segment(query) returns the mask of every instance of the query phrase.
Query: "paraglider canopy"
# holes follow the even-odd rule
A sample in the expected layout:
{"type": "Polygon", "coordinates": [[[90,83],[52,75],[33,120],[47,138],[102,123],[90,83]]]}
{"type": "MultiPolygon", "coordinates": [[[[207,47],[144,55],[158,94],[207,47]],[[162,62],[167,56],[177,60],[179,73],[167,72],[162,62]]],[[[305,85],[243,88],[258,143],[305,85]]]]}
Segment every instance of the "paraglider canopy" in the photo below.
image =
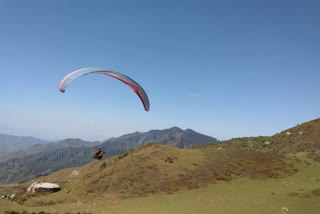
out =
{"type": "Polygon", "coordinates": [[[142,87],[136,82],[127,76],[123,74],[117,72],[109,71],[97,68],[85,68],[77,70],[76,70],[66,75],[61,81],[59,85],[59,91],[63,93],[64,93],[67,87],[76,79],[85,75],[93,73],[106,75],[117,79],[129,86],[138,96],[140,99],[146,111],[149,111],[150,107],[150,105],[148,97],[146,93],[142,87]]]}

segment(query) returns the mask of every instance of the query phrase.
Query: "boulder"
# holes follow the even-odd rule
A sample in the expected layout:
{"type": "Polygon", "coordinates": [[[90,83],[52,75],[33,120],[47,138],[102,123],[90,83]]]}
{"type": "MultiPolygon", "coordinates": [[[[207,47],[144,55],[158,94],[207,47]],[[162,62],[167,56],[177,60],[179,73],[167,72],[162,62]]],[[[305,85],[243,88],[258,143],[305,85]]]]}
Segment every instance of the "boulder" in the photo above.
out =
{"type": "Polygon", "coordinates": [[[61,190],[60,186],[58,184],[48,183],[39,182],[35,182],[33,183],[28,187],[27,191],[31,193],[40,192],[56,192],[61,190]]]}

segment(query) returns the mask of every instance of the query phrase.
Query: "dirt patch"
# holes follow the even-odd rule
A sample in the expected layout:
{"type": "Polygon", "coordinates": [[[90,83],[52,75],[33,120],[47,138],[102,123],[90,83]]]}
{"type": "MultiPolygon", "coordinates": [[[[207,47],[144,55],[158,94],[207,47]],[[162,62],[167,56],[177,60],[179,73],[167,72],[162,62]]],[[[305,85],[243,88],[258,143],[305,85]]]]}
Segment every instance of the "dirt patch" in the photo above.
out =
{"type": "Polygon", "coordinates": [[[288,196],[295,197],[299,196],[299,194],[295,192],[292,192],[288,194],[290,195],[288,196]]]}
{"type": "Polygon", "coordinates": [[[173,163],[174,162],[174,158],[170,157],[167,157],[165,160],[165,162],[173,163]]]}
{"type": "Polygon", "coordinates": [[[315,189],[311,191],[311,194],[314,196],[320,196],[320,188],[316,189],[315,189]]]}
{"type": "Polygon", "coordinates": [[[73,176],[77,176],[81,173],[77,170],[73,170],[75,171],[72,171],[71,175],[73,176]]]}

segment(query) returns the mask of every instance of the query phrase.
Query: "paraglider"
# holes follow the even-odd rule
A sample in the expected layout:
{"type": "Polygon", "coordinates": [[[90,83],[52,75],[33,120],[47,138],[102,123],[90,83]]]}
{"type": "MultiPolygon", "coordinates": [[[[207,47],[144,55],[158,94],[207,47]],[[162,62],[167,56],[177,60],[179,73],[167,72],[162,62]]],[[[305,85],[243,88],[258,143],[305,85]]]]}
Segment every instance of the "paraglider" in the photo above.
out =
{"type": "Polygon", "coordinates": [[[98,150],[94,150],[95,155],[94,153],[93,158],[100,160],[103,156],[105,153],[105,151],[100,148],[98,150]]]}
{"type": "MultiPolygon", "coordinates": [[[[59,87],[59,91],[63,93],[64,93],[67,87],[75,80],[85,75],[93,73],[97,74],[101,74],[109,76],[119,80],[127,85],[137,94],[141,101],[146,111],[149,111],[150,107],[150,105],[148,97],[144,89],[136,82],[127,76],[123,74],[116,72],[95,68],[83,68],[74,71],[66,75],[60,82],[59,87]]],[[[95,153],[92,157],[99,160],[102,158],[105,153],[105,151],[100,149],[98,150],[94,150],[94,154],[95,153]]]]}
{"type": "Polygon", "coordinates": [[[64,93],[67,87],[76,79],[85,75],[93,73],[106,75],[117,79],[129,86],[138,96],[140,99],[146,111],[149,111],[150,107],[149,100],[147,95],[143,88],[136,82],[127,76],[123,74],[116,72],[95,68],[84,68],[82,69],[76,70],[70,73],[64,77],[61,81],[59,85],[59,91],[63,93],[64,93]]]}

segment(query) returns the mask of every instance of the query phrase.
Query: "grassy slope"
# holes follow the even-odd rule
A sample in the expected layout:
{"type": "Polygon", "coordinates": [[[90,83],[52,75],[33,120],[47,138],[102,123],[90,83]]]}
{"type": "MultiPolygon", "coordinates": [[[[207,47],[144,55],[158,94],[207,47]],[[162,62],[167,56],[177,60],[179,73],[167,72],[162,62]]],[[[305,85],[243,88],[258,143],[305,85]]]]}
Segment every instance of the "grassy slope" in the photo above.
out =
{"type": "MultiPolygon", "coordinates": [[[[193,149],[179,149],[161,145],[148,145],[139,149],[120,160],[116,157],[105,159],[101,161],[94,161],[82,167],[62,170],[49,176],[40,178],[37,180],[59,183],[63,190],[57,193],[30,197],[20,196],[20,199],[28,199],[20,202],[24,206],[4,200],[0,200],[0,211],[11,209],[33,211],[31,210],[63,213],[67,211],[77,212],[75,211],[98,213],[257,213],[281,213],[281,207],[287,207],[290,213],[318,213],[320,206],[320,196],[312,195],[312,190],[320,189],[320,162],[318,161],[320,140],[319,136],[320,120],[317,119],[269,137],[243,138],[235,139],[218,144],[200,146],[193,149]],[[98,168],[102,162],[107,162],[107,167],[103,169],[98,168]],[[79,175],[72,175],[75,171],[79,175]]],[[[9,189],[15,189],[11,186],[1,186],[0,194],[9,189]]],[[[31,182],[15,188],[27,187],[31,182]]]]}
{"type": "Polygon", "coordinates": [[[72,182],[79,189],[84,190],[81,194],[85,196],[89,193],[94,193],[98,195],[102,195],[111,193],[116,195],[120,198],[128,198],[146,196],[162,193],[168,194],[189,189],[193,189],[205,186],[209,184],[224,181],[230,181],[234,178],[239,177],[264,178],[281,178],[293,174],[306,164],[298,162],[295,159],[272,153],[262,153],[249,149],[242,149],[237,146],[225,149],[221,149],[214,146],[209,146],[198,149],[180,149],[168,146],[156,144],[149,144],[128,155],[128,156],[120,160],[116,157],[110,158],[103,161],[94,161],[82,167],[76,168],[65,169],[46,177],[42,177],[36,180],[44,182],[53,182],[61,184],[64,189],[69,189],[63,185],[72,182]],[[107,162],[107,167],[102,170],[99,168],[102,162],[107,162]],[[75,176],[71,174],[76,169],[79,175],[75,176]]]}
{"type": "MultiPolygon", "coordinates": [[[[109,213],[133,213],[131,214],[155,213],[244,213],[248,214],[253,213],[281,213],[282,207],[287,207],[290,213],[300,213],[317,214],[320,208],[320,196],[316,196],[312,195],[311,191],[320,187],[320,163],[307,160],[312,164],[292,176],[279,179],[254,179],[242,178],[229,182],[219,182],[216,184],[211,184],[205,188],[201,188],[189,191],[185,191],[169,195],[165,194],[154,196],[122,200],[111,194],[100,197],[90,194],[86,198],[85,204],[82,197],[73,195],[71,201],[71,192],[67,193],[68,190],[30,199],[29,203],[34,205],[44,203],[50,204],[54,201],[64,201],[64,203],[59,203],[49,206],[22,206],[16,203],[5,200],[0,200],[0,213],[6,210],[29,211],[43,211],[52,213],[56,212],[60,213],[69,212],[88,212],[100,214],[109,213]]],[[[76,193],[79,190],[73,189],[76,193]]]]}
{"type": "Polygon", "coordinates": [[[240,146],[242,148],[250,148],[258,151],[267,152],[271,152],[281,154],[286,154],[290,153],[293,154],[303,152],[307,153],[309,157],[316,161],[320,161],[320,118],[302,124],[286,130],[275,135],[271,136],[249,137],[240,138],[236,138],[226,141],[221,142],[217,144],[212,144],[213,147],[227,148],[236,146],[240,146]]]}

